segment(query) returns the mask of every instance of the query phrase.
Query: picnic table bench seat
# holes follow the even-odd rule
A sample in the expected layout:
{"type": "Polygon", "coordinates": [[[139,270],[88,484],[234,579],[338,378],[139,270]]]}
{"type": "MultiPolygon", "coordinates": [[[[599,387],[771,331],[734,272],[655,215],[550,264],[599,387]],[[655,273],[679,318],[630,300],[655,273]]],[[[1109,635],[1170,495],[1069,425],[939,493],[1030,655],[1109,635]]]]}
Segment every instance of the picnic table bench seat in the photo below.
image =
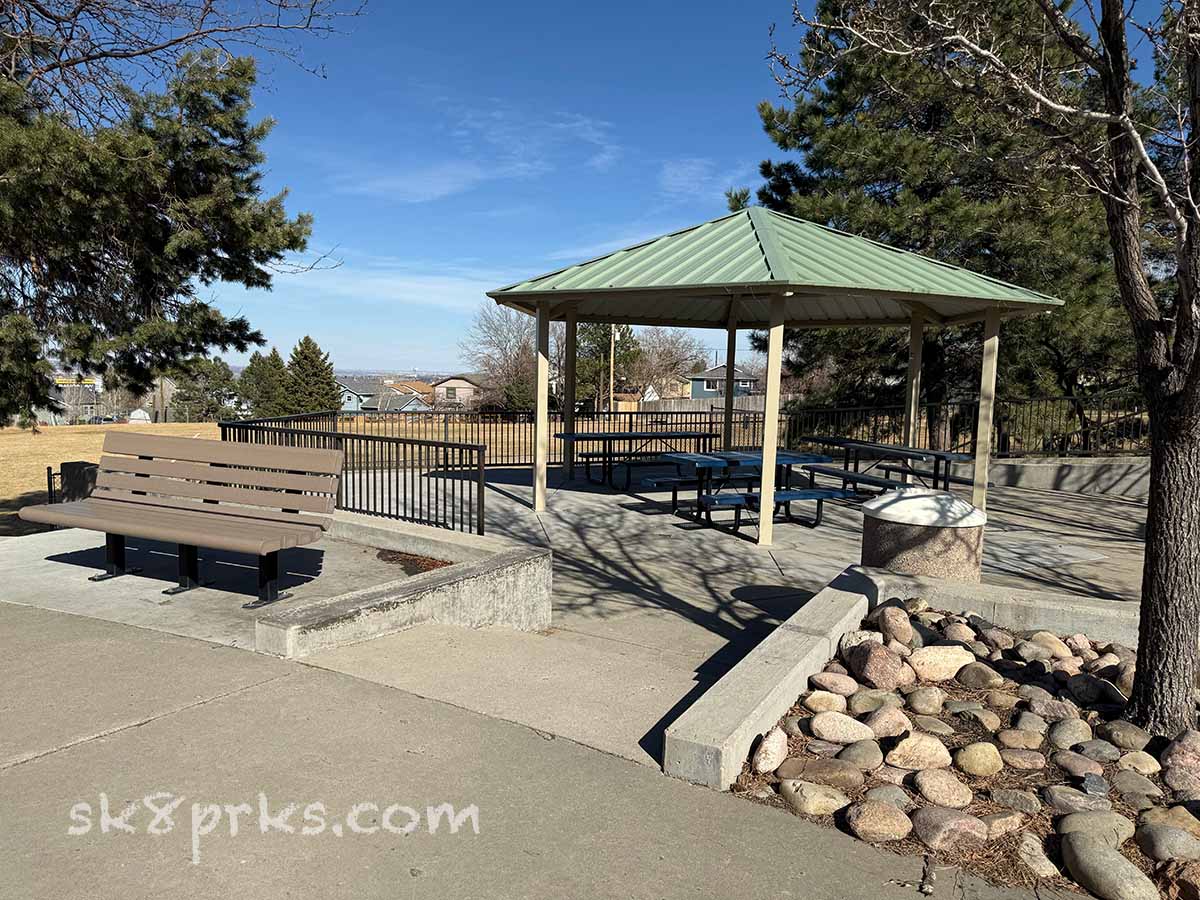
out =
{"type": "MultiPolygon", "coordinates": [[[[931,470],[908,468],[897,465],[882,465],[878,468],[886,474],[901,474],[906,473],[923,478],[933,479],[935,483],[939,480],[955,484],[970,486],[974,484],[973,478],[950,474],[936,473],[931,470]]],[[[989,481],[987,485],[989,488],[995,486],[994,482],[989,481]]]]}
{"type": "Polygon", "coordinates": [[[848,484],[864,484],[885,489],[895,489],[907,486],[903,482],[864,472],[857,472],[836,466],[826,465],[803,465],[803,469],[813,475],[822,475],[841,480],[844,486],[848,484]]]}
{"type": "Polygon", "coordinates": [[[31,506],[20,509],[20,519],[33,522],[105,532],[106,538],[106,572],[90,580],[102,580],[126,574],[124,540],[128,537],[176,543],[179,548],[179,584],[165,593],[177,593],[199,586],[198,546],[259,557],[259,603],[278,600],[278,555],[281,550],[316,543],[330,526],[342,464],[341,450],[298,448],[109,431],[105,437],[94,493],[86,499],[67,503],[31,506]]]}
{"type": "Polygon", "coordinates": [[[814,519],[802,523],[814,528],[821,524],[823,517],[823,505],[825,500],[851,500],[857,498],[854,491],[845,489],[819,487],[793,488],[774,491],[774,514],[783,506],[787,522],[799,521],[792,517],[791,502],[816,501],[816,508],[814,519]]]}

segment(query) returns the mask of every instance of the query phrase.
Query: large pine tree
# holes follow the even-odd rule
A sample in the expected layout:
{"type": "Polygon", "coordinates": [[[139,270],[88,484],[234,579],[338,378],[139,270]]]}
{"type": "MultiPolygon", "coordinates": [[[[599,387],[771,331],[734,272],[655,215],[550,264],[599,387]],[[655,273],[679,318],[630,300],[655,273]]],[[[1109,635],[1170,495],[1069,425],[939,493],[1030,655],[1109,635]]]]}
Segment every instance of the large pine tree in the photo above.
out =
{"type": "Polygon", "coordinates": [[[238,393],[248,405],[254,418],[267,418],[287,415],[290,407],[288,395],[288,370],[285,362],[275,347],[266,357],[255,351],[238,378],[238,393]]]}
{"type": "MultiPolygon", "coordinates": [[[[1103,219],[1095,198],[1086,196],[1066,177],[1031,176],[1025,163],[1029,150],[1014,139],[1001,118],[981,114],[951,88],[903,58],[860,55],[839,60],[837,69],[804,99],[791,105],[760,104],[760,113],[766,132],[781,149],[797,154],[797,159],[764,162],[758,200],[765,206],[914,251],[1062,298],[1067,305],[1051,314],[1008,326],[1002,346],[1001,390],[1010,395],[1045,393],[1076,395],[1102,391],[1127,382],[1132,368],[1132,345],[1118,304],[1103,219]]],[[[863,405],[902,402],[907,353],[907,331],[863,329],[838,331],[834,340],[822,331],[790,331],[786,339],[789,361],[798,374],[814,376],[814,399],[863,405]]],[[[977,392],[981,332],[978,327],[925,331],[923,394],[926,403],[971,396],[977,392]]],[[[834,0],[821,0],[817,14],[834,6],[834,0]]]]}
{"type": "Polygon", "coordinates": [[[341,394],[334,378],[334,369],[329,357],[310,336],[305,335],[293,348],[287,367],[287,400],[289,413],[293,414],[339,410],[341,403],[341,394]]]}

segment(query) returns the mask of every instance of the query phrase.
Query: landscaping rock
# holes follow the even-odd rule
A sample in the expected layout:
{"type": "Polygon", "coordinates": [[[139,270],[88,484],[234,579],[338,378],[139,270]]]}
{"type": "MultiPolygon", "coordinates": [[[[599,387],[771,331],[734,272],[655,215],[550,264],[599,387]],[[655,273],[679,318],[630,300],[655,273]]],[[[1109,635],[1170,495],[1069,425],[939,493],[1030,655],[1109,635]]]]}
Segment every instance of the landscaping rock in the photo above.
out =
{"type": "Polygon", "coordinates": [[[1035,698],[1027,702],[1030,710],[1044,719],[1048,722],[1053,723],[1068,719],[1079,718],[1079,710],[1074,704],[1066,700],[1060,700],[1035,698]]]}
{"type": "Polygon", "coordinates": [[[942,628],[942,634],[946,640],[969,644],[975,641],[977,637],[976,632],[968,625],[958,622],[953,622],[942,628]]]}
{"type": "Polygon", "coordinates": [[[788,749],[787,736],[781,728],[775,726],[763,736],[753,756],[752,765],[755,772],[763,774],[775,771],[786,758],[788,749]]]}
{"type": "Polygon", "coordinates": [[[1070,647],[1053,633],[1046,631],[1040,631],[1031,635],[1028,640],[1033,643],[1047,648],[1056,659],[1068,659],[1074,655],[1070,647]]]}
{"type": "Polygon", "coordinates": [[[840,791],[830,786],[789,779],[780,782],[779,787],[780,794],[791,808],[800,813],[813,816],[828,816],[849,805],[851,801],[840,791]]]}
{"type": "Polygon", "coordinates": [[[1004,749],[999,752],[1002,759],[1007,766],[1017,770],[1030,771],[1043,769],[1046,764],[1046,758],[1042,753],[1032,750],[1010,749],[1004,749]]]}
{"type": "Polygon", "coordinates": [[[1136,751],[1142,751],[1150,741],[1151,735],[1139,727],[1127,721],[1120,719],[1100,724],[1097,728],[1097,735],[1123,750],[1136,751]]]}
{"type": "Polygon", "coordinates": [[[1038,660],[1050,660],[1053,656],[1052,651],[1045,647],[1027,640],[1021,640],[1016,643],[1012,652],[1020,659],[1026,662],[1030,662],[1038,660]]]}
{"type": "Polygon", "coordinates": [[[1018,830],[1024,825],[1025,817],[1021,812],[1011,810],[983,816],[980,818],[988,828],[988,840],[993,840],[1018,830]]]}
{"type": "Polygon", "coordinates": [[[905,813],[915,805],[912,799],[904,789],[898,785],[887,784],[868,790],[864,796],[869,801],[888,803],[905,813]]]}
{"type": "Polygon", "coordinates": [[[1107,846],[1115,849],[1134,836],[1135,826],[1130,820],[1114,812],[1108,811],[1075,812],[1064,816],[1056,824],[1056,832],[1061,835],[1079,832],[1085,833],[1100,840],[1107,846]]]}
{"type": "Polygon", "coordinates": [[[1170,742],[1160,756],[1160,762],[1164,768],[1180,767],[1200,772],[1200,731],[1190,729],[1183,732],[1170,742]]]}
{"type": "Polygon", "coordinates": [[[804,707],[814,713],[828,711],[844,712],[847,707],[846,697],[822,690],[816,690],[810,692],[801,702],[804,707]]]}
{"type": "Polygon", "coordinates": [[[918,678],[923,681],[938,682],[952,680],[963,667],[975,661],[975,655],[964,647],[950,645],[926,646],[914,651],[908,659],[918,678]]]}
{"type": "Polygon", "coordinates": [[[809,679],[810,684],[814,689],[821,690],[847,697],[858,691],[860,686],[856,680],[848,675],[840,674],[826,671],[812,675],[809,679]]]}
{"type": "Polygon", "coordinates": [[[1043,789],[1042,796],[1046,804],[1059,812],[1067,813],[1111,810],[1111,802],[1104,798],[1087,794],[1077,789],[1064,785],[1052,785],[1043,789]]]}
{"type": "Polygon", "coordinates": [[[1178,794],[1183,795],[1189,798],[1200,799],[1200,768],[1186,767],[1182,765],[1171,765],[1164,768],[1162,777],[1165,784],[1172,790],[1178,794]]]}
{"type": "Polygon", "coordinates": [[[900,768],[886,764],[871,774],[874,779],[884,782],[889,785],[899,786],[905,783],[914,772],[909,769],[900,768]]]}
{"type": "Polygon", "coordinates": [[[1159,900],[1158,891],[1147,876],[1119,852],[1106,846],[1095,838],[1083,833],[1075,833],[1063,837],[1060,845],[1066,867],[1075,881],[1103,900],[1159,900]]]}
{"type": "Polygon", "coordinates": [[[894,607],[884,607],[876,618],[876,623],[884,636],[905,645],[909,644],[913,635],[913,629],[907,612],[900,608],[894,607]]]}
{"type": "Polygon", "coordinates": [[[920,687],[910,692],[905,698],[906,706],[915,713],[922,715],[935,716],[941,712],[946,699],[946,693],[937,687],[920,687]]]}
{"type": "Polygon", "coordinates": [[[996,746],[988,742],[976,742],[967,745],[956,751],[953,758],[955,767],[968,774],[979,777],[990,777],[1000,772],[1003,768],[1004,763],[996,746]]]}
{"type": "Polygon", "coordinates": [[[867,842],[876,843],[902,839],[908,836],[913,827],[909,817],[892,803],[876,801],[868,799],[853,805],[846,811],[846,825],[856,837],[867,842]]]}
{"type": "Polygon", "coordinates": [[[1164,794],[1161,789],[1149,779],[1135,771],[1128,769],[1117,771],[1112,780],[1113,785],[1123,797],[1134,796],[1160,797],[1164,794]]]}
{"type": "Polygon", "coordinates": [[[894,692],[870,688],[862,688],[848,699],[849,712],[857,716],[864,715],[886,706],[901,707],[904,702],[903,698],[894,692]]]}
{"type": "Polygon", "coordinates": [[[1049,727],[1049,723],[1040,716],[1035,713],[1025,711],[1021,711],[1017,716],[1013,723],[1013,727],[1020,730],[1031,731],[1045,735],[1049,727]]]}
{"type": "Polygon", "coordinates": [[[985,708],[981,702],[972,700],[962,700],[955,699],[951,700],[947,700],[944,706],[944,711],[951,714],[956,714],[968,710],[981,710],[985,708]]]}
{"type": "Polygon", "coordinates": [[[961,684],[968,688],[980,690],[998,688],[1004,683],[1004,678],[989,666],[981,662],[972,662],[965,666],[956,674],[955,679],[961,684]]]}
{"type": "Polygon", "coordinates": [[[849,744],[864,740],[873,740],[875,735],[871,728],[843,713],[830,711],[817,713],[812,719],[810,725],[813,735],[823,740],[841,744],[849,744]]]}
{"type": "Polygon", "coordinates": [[[987,840],[987,826],[978,818],[958,810],[932,806],[919,809],[912,813],[911,820],[915,836],[931,849],[936,851],[949,850],[961,845],[979,843],[987,840]]]}
{"type": "Polygon", "coordinates": [[[979,633],[980,639],[989,646],[999,650],[1007,650],[1012,648],[1015,643],[1013,636],[1008,632],[1003,629],[996,627],[982,629],[979,633]]]}
{"type": "Polygon", "coordinates": [[[992,690],[985,697],[985,704],[992,709],[1000,711],[1007,711],[1016,707],[1020,701],[1020,698],[1013,694],[992,690]]]}
{"type": "Polygon", "coordinates": [[[785,760],[776,773],[781,780],[796,780],[833,787],[844,791],[858,789],[864,784],[864,777],[862,771],[852,763],[839,759],[810,759],[794,757],[785,760]]]}
{"type": "Polygon", "coordinates": [[[794,716],[790,716],[783,719],[781,726],[785,734],[791,737],[801,736],[806,733],[801,723],[806,722],[808,717],[794,716]]]}
{"type": "Polygon", "coordinates": [[[1016,851],[1018,859],[1023,863],[1039,878],[1053,878],[1060,874],[1056,866],[1049,860],[1042,846],[1042,841],[1032,834],[1026,832],[1020,838],[1016,851]]]}
{"type": "Polygon", "coordinates": [[[913,732],[899,741],[885,756],[885,760],[888,764],[901,769],[922,770],[933,768],[943,768],[952,764],[949,752],[943,743],[934,736],[919,732],[913,732]]]}
{"type": "Polygon", "coordinates": [[[1138,750],[1124,754],[1117,762],[1117,768],[1125,770],[1130,770],[1143,775],[1152,775],[1161,771],[1161,765],[1151,754],[1138,750]]]}
{"type": "Polygon", "coordinates": [[[956,714],[958,718],[975,724],[990,732],[994,732],[1000,729],[1002,725],[1002,721],[998,715],[990,710],[982,709],[965,709],[956,714]]]}
{"type": "Polygon", "coordinates": [[[857,742],[842,749],[837,758],[853,765],[860,770],[866,772],[873,771],[883,764],[883,753],[875,740],[857,742]]]}
{"type": "Polygon", "coordinates": [[[1182,804],[1169,808],[1155,807],[1144,811],[1139,817],[1140,825],[1163,824],[1182,829],[1200,839],[1200,822],[1182,804]]]}
{"type": "Polygon", "coordinates": [[[1054,753],[1051,757],[1051,761],[1074,777],[1082,777],[1087,774],[1102,775],[1103,767],[1098,763],[1072,751],[1065,750],[1054,753]]]}
{"type": "Polygon", "coordinates": [[[948,736],[956,733],[953,727],[939,719],[929,716],[914,716],[912,720],[916,727],[927,733],[940,736],[948,736]]]}
{"type": "Polygon", "coordinates": [[[1164,900],[1200,900],[1200,862],[1191,862],[1177,861],[1167,863],[1160,867],[1159,877],[1164,886],[1163,891],[1164,900]]]}
{"type": "Polygon", "coordinates": [[[1051,746],[1061,750],[1066,750],[1077,744],[1090,740],[1092,736],[1092,729],[1086,722],[1080,719],[1067,718],[1057,722],[1050,727],[1046,737],[1051,746]]]}
{"type": "Polygon", "coordinates": [[[894,690],[902,681],[903,660],[898,656],[881,645],[867,640],[853,648],[849,653],[848,662],[859,682],[881,690],[894,690]]]}
{"type": "Polygon", "coordinates": [[[1018,729],[1004,729],[997,733],[996,737],[1002,747],[1013,749],[1032,750],[1038,749],[1044,741],[1043,735],[1037,732],[1018,729]]]}
{"type": "Polygon", "coordinates": [[[914,784],[920,795],[934,805],[948,808],[961,809],[969,805],[974,799],[972,791],[952,773],[945,769],[929,769],[917,772],[914,778],[914,784]]]}
{"type": "Polygon", "coordinates": [[[1200,860],[1200,840],[1185,830],[1163,824],[1142,826],[1136,833],[1136,840],[1139,847],[1145,855],[1157,861],[1182,860],[1200,860]]]}
{"type": "Polygon", "coordinates": [[[884,639],[879,631],[861,629],[846,632],[839,641],[839,657],[852,668],[850,657],[853,650],[862,643],[872,642],[882,646],[884,639]]]}
{"type": "Polygon", "coordinates": [[[817,739],[813,739],[806,745],[805,749],[812,754],[822,757],[834,757],[844,749],[842,744],[817,739]]]}
{"type": "Polygon", "coordinates": [[[1007,789],[992,789],[989,793],[990,800],[997,805],[1031,815],[1037,814],[1042,809],[1042,803],[1033,792],[1023,790],[1007,789]]]}
{"type": "Polygon", "coordinates": [[[912,730],[913,725],[900,709],[895,707],[882,707],[864,718],[862,723],[870,728],[876,738],[881,738],[898,736],[912,730]]]}
{"type": "Polygon", "coordinates": [[[1107,797],[1110,791],[1110,786],[1107,780],[1100,775],[1092,773],[1088,773],[1079,778],[1079,787],[1084,793],[1096,796],[1107,797]]]}
{"type": "Polygon", "coordinates": [[[1118,761],[1121,755],[1120,749],[1106,740],[1094,739],[1085,741],[1071,747],[1075,751],[1099,763],[1110,764],[1118,761]]]}

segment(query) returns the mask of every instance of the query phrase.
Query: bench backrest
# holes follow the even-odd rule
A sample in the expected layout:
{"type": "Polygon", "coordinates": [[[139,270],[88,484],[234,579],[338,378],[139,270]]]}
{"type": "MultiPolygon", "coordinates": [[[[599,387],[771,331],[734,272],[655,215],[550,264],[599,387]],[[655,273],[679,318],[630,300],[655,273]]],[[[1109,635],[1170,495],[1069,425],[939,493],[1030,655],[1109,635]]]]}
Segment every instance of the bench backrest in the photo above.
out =
{"type": "Polygon", "coordinates": [[[341,450],[299,448],[111,431],[105,437],[95,491],[96,498],[315,526],[328,529],[335,502],[343,455],[341,450]]]}

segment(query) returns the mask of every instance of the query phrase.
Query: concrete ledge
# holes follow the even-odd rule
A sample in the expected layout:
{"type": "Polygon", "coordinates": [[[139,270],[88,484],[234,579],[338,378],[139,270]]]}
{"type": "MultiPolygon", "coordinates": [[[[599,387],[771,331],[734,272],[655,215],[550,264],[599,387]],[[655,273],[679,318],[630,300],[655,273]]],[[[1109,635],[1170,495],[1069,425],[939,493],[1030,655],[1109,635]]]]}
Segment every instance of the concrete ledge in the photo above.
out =
{"type": "Polygon", "coordinates": [[[264,615],[255,622],[257,651],[292,658],[333,647],[368,640],[425,622],[476,627],[502,625],[525,631],[545,630],[551,622],[551,550],[495,539],[338,512],[329,536],[377,548],[395,550],[448,561],[452,565],[304,606],[264,615]]]}
{"type": "MultiPolygon", "coordinates": [[[[1002,460],[993,460],[989,468],[989,479],[997,485],[1028,489],[1102,495],[1140,500],[1147,500],[1149,481],[1149,457],[1068,457],[1064,458],[1037,458],[1002,460]]],[[[955,465],[954,474],[971,477],[972,473],[970,466],[955,465]]]]}
{"type": "Polygon", "coordinates": [[[854,566],[843,571],[765,639],[665,730],[664,773],[723,791],[736,780],[755,740],[776,724],[807,687],[809,676],[823,669],[846,632],[857,629],[869,610],[892,598],[923,597],[931,606],[956,612],[973,611],[1001,626],[1017,630],[1044,629],[1066,634],[1083,631],[1092,637],[1137,646],[1138,605],[900,574],[854,566]]]}

